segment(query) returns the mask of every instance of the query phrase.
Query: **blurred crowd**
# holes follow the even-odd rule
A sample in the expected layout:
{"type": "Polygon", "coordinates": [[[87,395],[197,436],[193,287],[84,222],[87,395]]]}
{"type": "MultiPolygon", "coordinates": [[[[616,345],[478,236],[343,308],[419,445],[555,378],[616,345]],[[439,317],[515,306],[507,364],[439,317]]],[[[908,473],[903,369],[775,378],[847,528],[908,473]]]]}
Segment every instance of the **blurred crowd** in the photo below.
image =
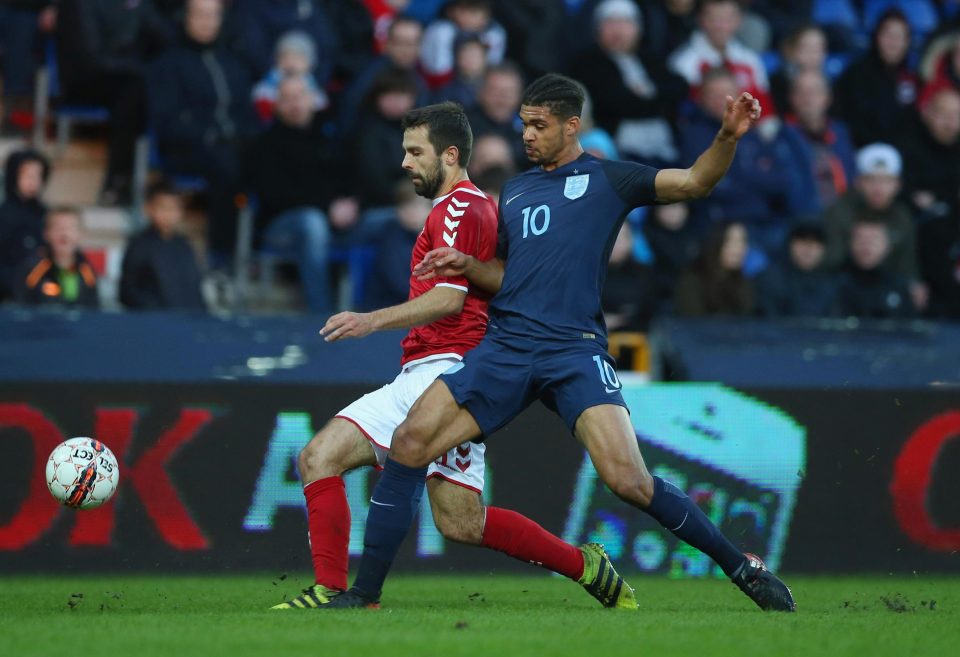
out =
{"type": "MultiPolygon", "coordinates": [[[[481,189],[496,197],[505,180],[527,168],[517,113],[524,84],[546,71],[565,72],[581,82],[590,96],[583,119],[582,146],[597,157],[634,160],[662,167],[688,167],[718,131],[727,98],[747,90],[763,102],[761,123],[741,141],[734,165],[710,197],[697,203],[659,206],[632,211],[613,247],[603,304],[611,330],[643,330],[659,314],[960,319],[960,1],[942,0],[0,0],[0,54],[4,134],[30,129],[37,66],[56,66],[61,88],[56,103],[106,107],[108,164],[99,204],[125,206],[134,199],[136,143],[146,138],[152,172],[141,209],[147,225],[130,237],[123,258],[118,300],[127,308],[205,308],[201,282],[208,267],[229,266],[237,243],[238,194],[250,199],[255,217],[251,248],[261,268],[283,260],[297,267],[307,308],[321,314],[335,309],[335,262],[360,249],[376,254],[364,261],[362,306],[380,306],[406,300],[411,248],[431,207],[415,194],[401,169],[401,116],[415,105],[452,99],[466,107],[477,140],[468,172],[481,189]],[[181,235],[185,200],[182,180],[201,192],[207,216],[203,258],[181,235]]],[[[0,218],[0,300],[97,306],[97,274],[84,256],[80,209],[43,204],[52,162],[40,151],[25,149],[7,158],[0,218]]]]}

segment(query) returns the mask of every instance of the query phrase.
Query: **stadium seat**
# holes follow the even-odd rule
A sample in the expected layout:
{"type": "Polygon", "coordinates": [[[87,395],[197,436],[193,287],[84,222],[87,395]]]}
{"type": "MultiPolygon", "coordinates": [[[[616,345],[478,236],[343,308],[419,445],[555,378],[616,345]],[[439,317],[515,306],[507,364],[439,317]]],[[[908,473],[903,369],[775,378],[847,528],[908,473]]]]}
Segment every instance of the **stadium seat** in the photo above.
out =
{"type": "MultiPolygon", "coordinates": [[[[106,107],[94,105],[74,104],[63,102],[56,103],[53,115],[56,122],[56,153],[59,155],[63,153],[69,140],[72,125],[77,123],[88,124],[102,124],[110,121],[110,112],[106,107]]],[[[49,101],[56,101],[61,98],[62,91],[60,85],[56,46],[54,39],[49,38],[44,41],[44,75],[37,78],[46,81],[46,90],[39,90],[38,96],[40,95],[49,101]]],[[[38,123],[42,125],[45,121],[47,108],[43,107],[38,115],[38,123]]]]}
{"type": "MultiPolygon", "coordinates": [[[[257,203],[256,197],[243,195],[237,199],[239,209],[237,239],[235,250],[235,283],[238,299],[238,304],[241,308],[249,302],[250,290],[249,284],[250,268],[255,266],[257,274],[257,286],[261,295],[272,285],[275,268],[282,264],[296,264],[287,254],[266,246],[253,250],[253,232],[257,203]]],[[[346,266],[348,276],[342,281],[337,294],[338,307],[358,309],[363,307],[377,252],[376,246],[363,244],[346,247],[333,247],[330,253],[330,263],[346,266]]]]}
{"type": "Polygon", "coordinates": [[[812,15],[813,22],[823,25],[839,26],[855,31],[860,25],[860,20],[853,3],[849,0],[815,0],[812,15]]]}
{"type": "Polygon", "coordinates": [[[775,50],[768,50],[761,53],[761,60],[768,75],[772,75],[780,69],[782,65],[782,58],[779,52],[775,50]]]}
{"type": "Polygon", "coordinates": [[[155,133],[152,129],[148,127],[147,135],[148,151],[147,159],[150,169],[162,172],[176,188],[184,192],[197,193],[205,191],[208,185],[207,180],[202,176],[190,174],[185,174],[174,171],[165,163],[159,151],[155,133]]]}
{"type": "Polygon", "coordinates": [[[834,80],[840,76],[852,59],[852,53],[833,53],[828,55],[824,64],[824,69],[826,74],[830,80],[834,80]]]}

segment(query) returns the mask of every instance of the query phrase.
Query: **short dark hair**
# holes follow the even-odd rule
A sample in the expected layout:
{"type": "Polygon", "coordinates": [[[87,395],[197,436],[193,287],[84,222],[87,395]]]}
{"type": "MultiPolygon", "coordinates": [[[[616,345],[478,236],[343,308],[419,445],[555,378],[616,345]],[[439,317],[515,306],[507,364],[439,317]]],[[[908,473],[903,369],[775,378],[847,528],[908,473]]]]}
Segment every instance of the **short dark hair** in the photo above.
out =
{"type": "Polygon", "coordinates": [[[153,182],[147,187],[144,198],[146,202],[150,202],[159,196],[174,196],[182,200],[180,191],[175,187],[171,181],[165,178],[161,178],[153,182]]]}
{"type": "Polygon", "coordinates": [[[579,117],[582,112],[585,96],[583,88],[579,83],[571,78],[553,73],[549,73],[538,78],[528,85],[524,91],[521,104],[531,106],[545,106],[562,120],[575,116],[579,117]]]}
{"type": "Polygon", "coordinates": [[[793,226],[789,233],[788,241],[800,240],[811,241],[815,241],[824,244],[826,240],[825,232],[821,225],[812,221],[810,222],[800,222],[793,226]]]}
{"type": "Polygon", "coordinates": [[[465,169],[469,164],[473,143],[473,136],[470,124],[462,106],[454,102],[447,101],[442,103],[430,105],[408,111],[403,118],[401,124],[404,131],[426,125],[428,138],[438,155],[451,146],[457,147],[459,153],[458,164],[465,169]]]}
{"type": "Polygon", "coordinates": [[[378,97],[390,93],[402,93],[417,97],[418,91],[416,80],[411,72],[396,66],[391,66],[384,69],[375,76],[367,96],[367,101],[370,106],[374,105],[378,97]]]}

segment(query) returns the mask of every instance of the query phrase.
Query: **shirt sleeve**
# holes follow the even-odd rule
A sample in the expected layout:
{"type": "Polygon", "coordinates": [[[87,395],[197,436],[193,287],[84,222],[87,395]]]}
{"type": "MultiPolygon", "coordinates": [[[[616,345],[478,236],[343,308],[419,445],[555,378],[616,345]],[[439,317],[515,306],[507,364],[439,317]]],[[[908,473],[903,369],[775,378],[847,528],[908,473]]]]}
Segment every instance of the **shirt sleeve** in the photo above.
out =
{"type": "Polygon", "coordinates": [[[653,204],[656,200],[655,180],[659,169],[638,163],[618,161],[603,161],[602,166],[605,174],[618,195],[630,208],[653,204]]]}

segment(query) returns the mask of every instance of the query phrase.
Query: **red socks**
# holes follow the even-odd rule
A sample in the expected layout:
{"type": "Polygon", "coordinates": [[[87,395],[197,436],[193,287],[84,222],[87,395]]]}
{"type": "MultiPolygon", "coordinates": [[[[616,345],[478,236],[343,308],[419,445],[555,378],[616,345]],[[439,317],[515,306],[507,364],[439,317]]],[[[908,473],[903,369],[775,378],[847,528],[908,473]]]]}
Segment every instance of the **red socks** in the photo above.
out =
{"type": "Polygon", "coordinates": [[[331,588],[347,590],[350,526],[350,511],[347,501],[344,482],[341,476],[333,476],[314,481],[303,488],[307,504],[309,535],[316,583],[331,588]]]}
{"type": "Polygon", "coordinates": [[[481,544],[485,547],[500,551],[517,559],[539,565],[577,581],[582,576],[584,565],[582,553],[579,549],[566,543],[530,519],[516,512],[496,507],[487,507],[485,524],[481,544]]]}

